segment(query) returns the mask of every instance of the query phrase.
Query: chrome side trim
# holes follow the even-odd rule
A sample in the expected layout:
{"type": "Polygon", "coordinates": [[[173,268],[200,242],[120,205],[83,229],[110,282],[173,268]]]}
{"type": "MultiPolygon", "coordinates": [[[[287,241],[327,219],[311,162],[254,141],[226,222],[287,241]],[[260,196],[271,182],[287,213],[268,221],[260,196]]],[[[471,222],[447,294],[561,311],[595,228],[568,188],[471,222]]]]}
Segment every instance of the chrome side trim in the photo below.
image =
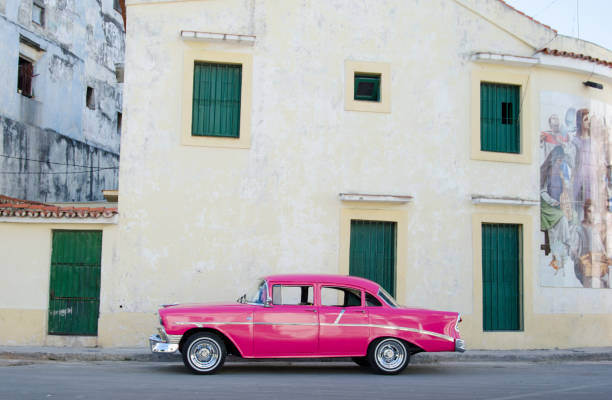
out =
{"type": "Polygon", "coordinates": [[[293,326],[317,326],[320,324],[318,323],[293,323],[273,322],[256,322],[252,324],[255,325],[264,325],[268,326],[272,325],[293,326]]]}
{"type": "Polygon", "coordinates": [[[176,322],[176,325],[194,325],[199,328],[201,328],[205,325],[253,325],[253,322],[176,322]]]}
{"type": "Polygon", "coordinates": [[[316,326],[320,324],[316,323],[295,323],[273,322],[176,322],[177,325],[195,325],[200,328],[206,325],[285,325],[306,326],[316,326]]]}
{"type": "Polygon", "coordinates": [[[367,327],[374,328],[395,330],[411,332],[437,337],[449,341],[454,341],[455,339],[451,337],[446,335],[424,330],[412,328],[383,325],[365,324],[340,324],[320,323],[320,325],[327,326],[338,326],[361,327],[367,327]]]}
{"type": "Polygon", "coordinates": [[[343,311],[342,309],[334,322],[334,324],[338,324],[345,311],[343,308],[343,311]]]}
{"type": "Polygon", "coordinates": [[[177,322],[176,325],[194,325],[201,328],[205,325],[261,325],[304,326],[325,326],[348,327],[364,327],[395,330],[417,333],[435,337],[449,341],[454,342],[455,338],[442,334],[425,330],[411,328],[386,325],[362,324],[353,324],[329,323],[294,323],[272,322],[177,322]]]}

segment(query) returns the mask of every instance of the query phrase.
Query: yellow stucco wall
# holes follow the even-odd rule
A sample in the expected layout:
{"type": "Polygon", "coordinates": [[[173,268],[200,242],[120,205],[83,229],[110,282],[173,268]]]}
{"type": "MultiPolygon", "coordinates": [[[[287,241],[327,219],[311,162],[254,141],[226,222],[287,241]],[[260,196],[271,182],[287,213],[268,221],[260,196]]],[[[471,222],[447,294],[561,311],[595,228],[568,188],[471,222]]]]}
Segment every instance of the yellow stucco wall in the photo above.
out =
{"type": "Polygon", "coordinates": [[[97,337],[78,337],[47,335],[51,255],[52,249],[52,230],[101,230],[103,234],[102,242],[101,293],[105,291],[108,273],[112,270],[111,266],[115,255],[116,234],[117,230],[116,225],[89,223],[20,223],[0,222],[0,246],[3,255],[0,263],[4,279],[0,279],[0,325],[3,329],[0,333],[0,345],[44,345],[65,346],[69,345],[92,346],[97,345],[97,337]]]}

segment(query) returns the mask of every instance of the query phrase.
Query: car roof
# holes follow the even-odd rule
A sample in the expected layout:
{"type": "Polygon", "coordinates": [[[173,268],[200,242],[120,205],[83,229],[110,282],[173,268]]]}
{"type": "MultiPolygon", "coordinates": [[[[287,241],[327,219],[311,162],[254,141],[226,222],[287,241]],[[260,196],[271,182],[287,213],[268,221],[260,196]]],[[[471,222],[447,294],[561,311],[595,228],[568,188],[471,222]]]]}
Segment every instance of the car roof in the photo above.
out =
{"type": "Polygon", "coordinates": [[[364,278],[353,276],[326,274],[279,274],[277,275],[271,275],[264,277],[264,279],[276,282],[291,283],[291,282],[300,283],[307,283],[305,282],[355,286],[363,288],[376,293],[380,285],[372,281],[364,278]]]}

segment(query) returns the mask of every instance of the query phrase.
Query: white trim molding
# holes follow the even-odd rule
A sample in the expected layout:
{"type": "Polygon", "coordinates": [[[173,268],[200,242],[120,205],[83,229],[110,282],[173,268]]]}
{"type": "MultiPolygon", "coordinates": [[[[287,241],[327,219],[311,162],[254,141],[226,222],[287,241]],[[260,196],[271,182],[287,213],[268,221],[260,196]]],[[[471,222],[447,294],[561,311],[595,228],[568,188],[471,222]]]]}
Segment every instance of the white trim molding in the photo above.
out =
{"type": "Polygon", "coordinates": [[[484,52],[477,52],[471,55],[470,59],[475,62],[489,63],[506,65],[521,66],[525,67],[538,66],[554,69],[582,73],[586,73],[605,78],[612,79],[612,68],[589,61],[567,57],[538,53],[536,57],[519,56],[515,55],[484,52]]]}
{"type": "Polygon", "coordinates": [[[522,206],[531,207],[540,205],[540,200],[527,199],[516,197],[491,196],[485,195],[472,195],[471,198],[472,203],[476,205],[480,204],[489,205],[501,205],[522,206]]]}
{"type": "Polygon", "coordinates": [[[471,61],[484,62],[509,65],[530,66],[536,65],[540,63],[539,59],[534,57],[519,56],[506,54],[500,54],[485,52],[479,52],[472,54],[471,61]]]}
{"type": "Polygon", "coordinates": [[[241,43],[253,45],[257,36],[251,35],[223,33],[203,32],[195,31],[181,30],[180,35],[183,39],[194,40],[201,40],[205,41],[209,40],[214,41],[228,41],[237,43],[241,43]]]}
{"type": "Polygon", "coordinates": [[[406,195],[375,194],[344,193],[340,193],[338,198],[342,201],[359,202],[375,202],[396,203],[400,203],[404,204],[413,201],[413,197],[406,195]]]}

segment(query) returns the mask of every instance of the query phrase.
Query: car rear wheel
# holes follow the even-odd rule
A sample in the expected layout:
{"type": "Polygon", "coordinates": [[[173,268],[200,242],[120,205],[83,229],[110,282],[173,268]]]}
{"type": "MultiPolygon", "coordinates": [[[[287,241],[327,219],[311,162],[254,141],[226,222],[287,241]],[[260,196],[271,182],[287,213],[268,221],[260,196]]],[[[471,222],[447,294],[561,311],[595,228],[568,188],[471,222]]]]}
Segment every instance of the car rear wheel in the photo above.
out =
{"type": "Polygon", "coordinates": [[[367,358],[370,364],[377,373],[390,375],[397,374],[404,370],[409,363],[410,353],[405,343],[398,339],[392,338],[382,338],[375,341],[369,346],[367,358]]]}
{"type": "Polygon", "coordinates": [[[215,372],[223,366],[227,353],[225,345],[222,339],[217,334],[206,332],[193,334],[184,344],[182,355],[185,366],[194,373],[199,374],[210,374],[215,372]]]}

